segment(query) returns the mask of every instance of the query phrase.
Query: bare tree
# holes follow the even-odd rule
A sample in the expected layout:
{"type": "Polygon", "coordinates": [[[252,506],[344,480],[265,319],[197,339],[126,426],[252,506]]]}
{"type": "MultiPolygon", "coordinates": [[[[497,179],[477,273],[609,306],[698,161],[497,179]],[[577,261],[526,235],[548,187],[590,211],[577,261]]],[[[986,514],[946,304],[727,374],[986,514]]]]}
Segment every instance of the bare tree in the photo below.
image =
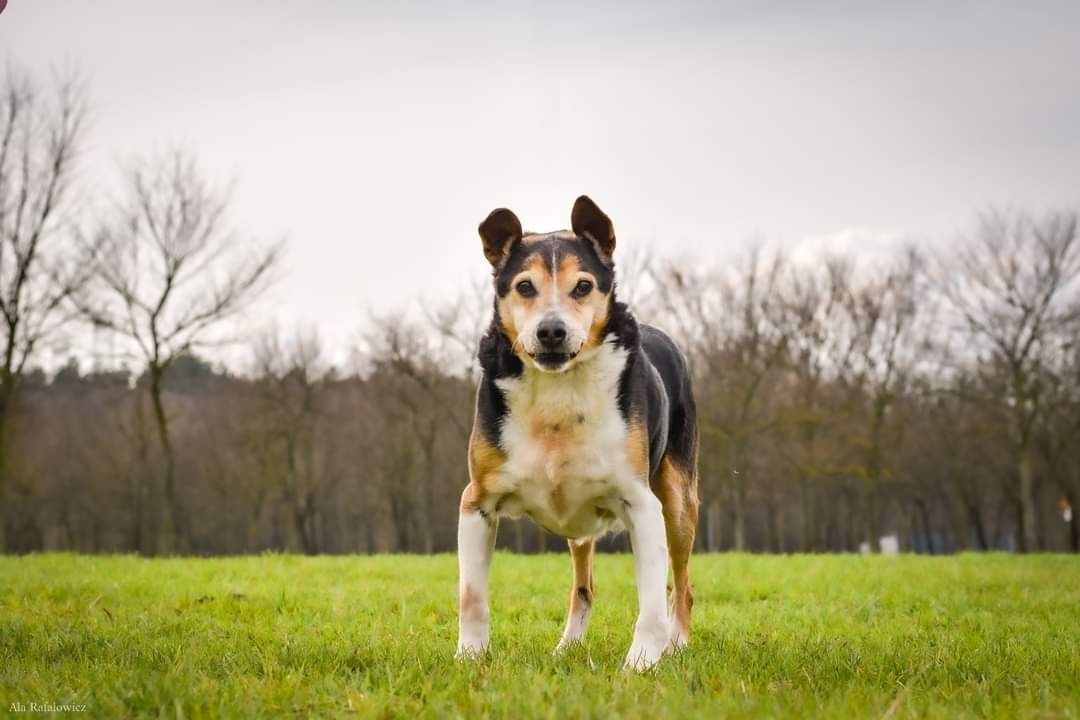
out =
{"type": "Polygon", "coordinates": [[[794,441],[787,457],[795,472],[799,498],[800,548],[804,553],[816,548],[819,536],[819,517],[813,505],[818,484],[833,472],[828,454],[822,446],[828,429],[836,424],[837,405],[828,400],[829,383],[847,368],[853,348],[853,338],[839,331],[839,317],[843,311],[843,301],[849,293],[851,264],[833,257],[817,267],[796,267],[790,272],[781,301],[781,321],[789,346],[789,368],[792,378],[792,391],[787,394],[784,427],[794,441]]]}
{"type": "Polygon", "coordinates": [[[923,407],[922,427],[925,437],[920,450],[933,461],[939,474],[946,481],[942,491],[952,514],[957,549],[987,550],[991,547],[992,535],[985,509],[987,502],[986,478],[993,475],[990,471],[991,460],[985,448],[999,444],[995,435],[999,430],[993,416],[980,404],[972,401],[976,394],[970,387],[974,380],[968,372],[952,377],[945,388],[928,387],[924,394],[928,400],[923,407]]]}
{"type": "MultiPolygon", "coordinates": [[[[705,452],[702,459],[707,523],[714,523],[719,513],[720,493],[707,475],[708,470],[730,479],[726,484],[730,493],[735,550],[748,550],[747,528],[754,442],[774,427],[777,418],[769,409],[771,378],[785,361],[788,341],[778,320],[781,308],[778,291],[785,265],[779,255],[768,255],[755,246],[738,265],[710,276],[696,276],[692,271],[669,266],[657,281],[663,318],[669,320],[674,333],[689,353],[691,364],[700,380],[695,382],[704,447],[716,447],[720,453],[705,452]]],[[[706,543],[714,550],[714,533],[707,526],[706,543]]]]}
{"type": "MultiPolygon", "coordinates": [[[[478,341],[492,317],[492,303],[490,295],[490,280],[486,278],[474,278],[467,289],[463,291],[451,302],[439,304],[423,303],[424,316],[429,326],[434,329],[440,342],[440,363],[446,368],[461,367],[466,375],[475,382],[479,376],[477,349],[478,341]]],[[[375,325],[379,325],[379,320],[375,319],[375,325]]]]}
{"type": "Polygon", "coordinates": [[[1062,495],[1058,509],[1068,524],[1069,548],[1073,553],[1080,553],[1080,518],[1076,517],[1080,509],[1080,447],[1077,442],[1080,432],[1080,341],[1075,336],[1062,341],[1058,361],[1053,363],[1053,373],[1047,378],[1046,411],[1037,433],[1037,444],[1044,467],[1049,475],[1056,478],[1062,495]]]}
{"type": "Polygon", "coordinates": [[[326,434],[319,431],[326,414],[325,384],[330,368],[324,360],[321,342],[315,330],[298,331],[291,341],[283,340],[278,330],[271,330],[262,336],[255,349],[258,397],[261,401],[260,417],[271,452],[266,455],[278,459],[266,473],[275,480],[291,512],[295,534],[305,554],[315,554],[320,549],[317,535],[318,495],[333,477],[327,470],[326,446],[319,442],[326,434]]]}
{"type": "Polygon", "coordinates": [[[859,439],[863,459],[856,471],[865,481],[864,533],[874,552],[879,551],[882,486],[888,471],[884,454],[884,434],[890,412],[912,375],[920,358],[919,325],[922,293],[923,259],[913,248],[909,248],[904,256],[880,272],[870,274],[865,282],[848,293],[843,303],[852,334],[854,351],[845,369],[846,380],[865,406],[864,431],[859,439]]]}
{"type": "MultiPolygon", "coordinates": [[[[79,149],[84,137],[86,109],[84,86],[74,72],[58,77],[50,90],[44,92],[29,75],[10,67],[0,86],[0,508],[5,507],[5,451],[12,422],[14,400],[27,363],[50,337],[72,319],[71,295],[86,281],[86,259],[78,257],[81,244],[74,242],[73,214],[75,197],[72,188],[79,149]]],[[[0,552],[5,548],[5,516],[0,516],[0,552]]]]}
{"type": "Polygon", "coordinates": [[[175,455],[170,434],[170,419],[163,402],[163,380],[174,359],[200,346],[224,340],[217,332],[267,287],[281,255],[282,244],[259,247],[245,245],[225,220],[229,196],[211,186],[200,174],[193,157],[178,150],[158,162],[138,164],[127,174],[127,193],[112,216],[103,223],[97,236],[102,248],[93,267],[96,295],[80,303],[91,321],[127,339],[136,355],[147,365],[147,385],[164,462],[162,527],[159,537],[162,551],[184,550],[188,541],[185,520],[176,490],[175,455]]]}
{"type": "MultiPolygon", "coordinates": [[[[389,483],[387,493],[396,529],[401,533],[411,524],[416,524],[419,548],[428,553],[434,546],[433,524],[437,509],[439,439],[446,430],[463,449],[470,434],[468,395],[462,391],[467,387],[472,390],[472,378],[467,383],[454,383],[441,371],[435,348],[420,328],[398,315],[375,319],[363,339],[380,380],[380,393],[386,401],[383,405],[386,424],[400,429],[391,435],[397,443],[383,454],[383,481],[389,483]],[[415,468],[420,480],[416,489],[394,476],[402,466],[415,468]]],[[[408,542],[407,535],[400,535],[399,543],[408,542]]]]}
{"type": "Polygon", "coordinates": [[[1000,387],[999,399],[1007,416],[1014,450],[1021,550],[1038,550],[1038,514],[1035,504],[1035,429],[1045,410],[1045,392],[1052,356],[1062,341],[1076,332],[1080,313],[1080,241],[1076,211],[1053,213],[1040,220],[1023,213],[992,212],[982,217],[974,237],[960,244],[956,251],[943,257],[938,267],[937,283],[984,368],[1001,370],[985,384],[1000,387]]]}

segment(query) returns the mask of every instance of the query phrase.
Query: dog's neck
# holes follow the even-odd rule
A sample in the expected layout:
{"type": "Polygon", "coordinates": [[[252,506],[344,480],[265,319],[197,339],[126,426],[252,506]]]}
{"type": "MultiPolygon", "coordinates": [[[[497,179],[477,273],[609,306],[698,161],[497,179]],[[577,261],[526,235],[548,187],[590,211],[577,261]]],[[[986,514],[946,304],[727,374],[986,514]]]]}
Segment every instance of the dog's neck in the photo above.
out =
{"type": "Polygon", "coordinates": [[[509,416],[531,433],[566,436],[589,431],[618,415],[618,390],[629,354],[610,338],[597,347],[589,350],[588,355],[563,372],[546,372],[527,366],[520,375],[498,379],[495,383],[505,398],[509,416]]]}

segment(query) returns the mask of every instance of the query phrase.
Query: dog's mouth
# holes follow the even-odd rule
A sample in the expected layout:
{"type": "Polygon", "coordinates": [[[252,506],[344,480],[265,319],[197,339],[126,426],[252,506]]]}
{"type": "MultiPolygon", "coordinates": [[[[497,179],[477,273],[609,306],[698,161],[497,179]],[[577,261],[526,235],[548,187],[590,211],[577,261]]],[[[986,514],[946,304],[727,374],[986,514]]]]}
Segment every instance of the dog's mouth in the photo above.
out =
{"type": "Polygon", "coordinates": [[[533,359],[542,369],[552,370],[559,369],[575,357],[575,354],[566,352],[540,352],[531,355],[533,359]]]}

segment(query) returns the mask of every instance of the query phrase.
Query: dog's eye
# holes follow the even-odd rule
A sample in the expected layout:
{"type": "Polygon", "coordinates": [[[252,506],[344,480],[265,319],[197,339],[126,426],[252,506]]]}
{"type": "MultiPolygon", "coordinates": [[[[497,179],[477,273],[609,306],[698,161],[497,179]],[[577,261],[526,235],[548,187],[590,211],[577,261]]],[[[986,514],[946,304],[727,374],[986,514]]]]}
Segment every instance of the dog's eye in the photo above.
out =
{"type": "Polygon", "coordinates": [[[532,282],[527,280],[523,280],[517,284],[516,287],[517,292],[522,296],[528,298],[535,296],[537,293],[536,289],[532,282]]]}
{"type": "Polygon", "coordinates": [[[586,280],[581,280],[576,285],[572,293],[575,298],[581,298],[589,294],[593,288],[593,282],[586,280]]]}

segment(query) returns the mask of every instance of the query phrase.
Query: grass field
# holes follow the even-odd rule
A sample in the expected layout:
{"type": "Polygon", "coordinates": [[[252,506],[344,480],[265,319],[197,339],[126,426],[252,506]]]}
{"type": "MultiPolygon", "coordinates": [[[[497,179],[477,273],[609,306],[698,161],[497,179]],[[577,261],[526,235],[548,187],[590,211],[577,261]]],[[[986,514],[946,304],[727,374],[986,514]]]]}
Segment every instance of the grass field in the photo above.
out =
{"type": "Polygon", "coordinates": [[[84,703],[88,717],[343,716],[406,717],[644,717],[656,720],[680,717],[1080,717],[1080,559],[1064,556],[857,557],[853,556],[698,556],[692,562],[697,600],[690,648],[642,676],[620,672],[636,609],[630,557],[599,556],[595,610],[586,643],[557,660],[549,655],[561,631],[569,585],[569,560],[561,555],[523,557],[501,554],[495,558],[492,581],[492,655],[473,666],[451,660],[456,631],[456,564],[453,556],[305,557],[269,555],[249,558],[156,560],[58,555],[0,558],[0,702],[7,713],[18,703],[84,703]]]}

